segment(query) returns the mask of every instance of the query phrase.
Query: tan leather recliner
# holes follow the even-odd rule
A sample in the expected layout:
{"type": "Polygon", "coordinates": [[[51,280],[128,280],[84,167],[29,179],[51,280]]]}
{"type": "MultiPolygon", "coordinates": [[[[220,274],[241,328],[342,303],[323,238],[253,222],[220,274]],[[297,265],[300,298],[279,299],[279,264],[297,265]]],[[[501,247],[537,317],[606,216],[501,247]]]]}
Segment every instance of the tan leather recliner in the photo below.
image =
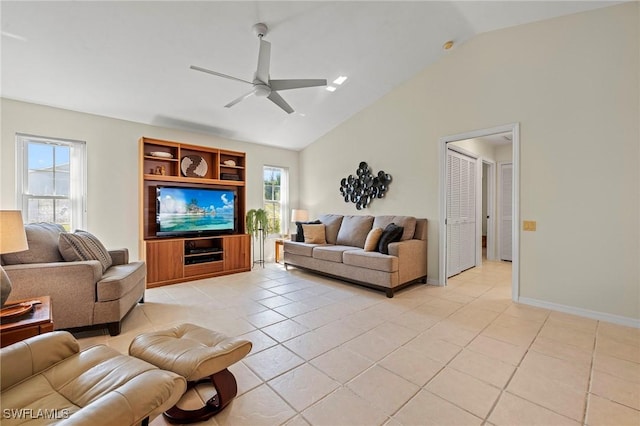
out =
{"type": "Polygon", "coordinates": [[[80,351],[78,343],[69,332],[57,331],[33,337],[6,347],[0,350],[1,379],[0,384],[0,423],[4,426],[16,424],[50,424],[61,423],[65,425],[145,425],[156,416],[176,404],[186,389],[186,380],[177,374],[156,367],[144,361],[121,353],[104,345],[98,345],[80,351]]]}

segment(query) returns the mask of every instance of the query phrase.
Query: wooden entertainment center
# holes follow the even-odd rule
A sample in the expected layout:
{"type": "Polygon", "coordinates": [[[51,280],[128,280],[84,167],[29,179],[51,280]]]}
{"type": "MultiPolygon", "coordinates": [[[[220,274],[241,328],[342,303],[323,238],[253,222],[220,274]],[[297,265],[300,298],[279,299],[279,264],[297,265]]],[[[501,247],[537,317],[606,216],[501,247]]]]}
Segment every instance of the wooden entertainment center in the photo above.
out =
{"type": "Polygon", "coordinates": [[[246,153],[143,137],[139,140],[140,182],[140,252],[147,265],[147,288],[251,270],[251,236],[245,233],[245,175],[246,153]],[[233,232],[212,235],[158,236],[156,188],[164,186],[189,189],[213,189],[231,191],[235,196],[235,224],[233,232]]]}

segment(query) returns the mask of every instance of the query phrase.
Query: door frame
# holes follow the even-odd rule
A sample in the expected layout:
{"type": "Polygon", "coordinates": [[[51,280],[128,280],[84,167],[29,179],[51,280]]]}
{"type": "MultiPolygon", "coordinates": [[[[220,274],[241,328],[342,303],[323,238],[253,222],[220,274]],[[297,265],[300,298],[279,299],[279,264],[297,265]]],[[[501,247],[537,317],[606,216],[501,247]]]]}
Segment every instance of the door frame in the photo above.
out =
{"type": "MultiPolygon", "coordinates": [[[[499,214],[498,213],[497,232],[497,238],[498,242],[497,247],[497,256],[496,260],[502,260],[502,227],[501,223],[503,219],[502,210],[502,201],[503,203],[502,189],[503,181],[501,173],[501,169],[503,165],[511,165],[512,169],[512,176],[513,174],[513,163],[510,161],[499,161],[497,170],[498,180],[498,197],[497,202],[499,214]]],[[[512,248],[512,257],[513,255],[513,246],[512,248]]],[[[512,234],[513,232],[513,226],[512,228],[512,234]]],[[[512,242],[513,244],[513,237],[512,242]]],[[[512,220],[513,223],[513,217],[512,220]]]]}
{"type": "Polygon", "coordinates": [[[486,196],[487,202],[487,214],[489,217],[487,220],[487,261],[496,260],[496,190],[496,162],[492,160],[483,158],[481,166],[482,166],[483,177],[484,179],[484,165],[488,165],[487,182],[487,192],[486,196]]]}
{"type": "Polygon", "coordinates": [[[445,221],[447,216],[446,205],[447,190],[446,181],[447,143],[486,136],[500,133],[511,132],[512,138],[513,188],[513,199],[512,248],[513,252],[512,269],[512,300],[519,301],[519,275],[520,257],[519,246],[520,236],[519,232],[520,214],[519,210],[520,198],[520,177],[519,168],[520,146],[520,122],[514,123],[457,134],[445,136],[439,139],[439,168],[440,172],[439,195],[439,208],[440,212],[439,229],[439,273],[438,284],[445,287],[447,283],[446,272],[447,238],[445,221]]]}

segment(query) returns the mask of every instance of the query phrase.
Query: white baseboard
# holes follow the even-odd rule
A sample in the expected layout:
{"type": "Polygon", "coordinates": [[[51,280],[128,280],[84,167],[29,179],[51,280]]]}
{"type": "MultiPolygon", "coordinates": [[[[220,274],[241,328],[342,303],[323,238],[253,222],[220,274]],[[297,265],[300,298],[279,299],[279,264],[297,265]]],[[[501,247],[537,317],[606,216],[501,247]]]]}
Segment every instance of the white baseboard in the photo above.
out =
{"type": "Polygon", "coordinates": [[[429,285],[440,286],[440,285],[437,278],[427,278],[427,284],[429,285]]]}
{"type": "Polygon", "coordinates": [[[518,302],[528,305],[562,312],[576,315],[598,320],[635,328],[640,328],[640,319],[622,316],[606,313],[570,306],[524,297],[519,297],[518,302]]]}

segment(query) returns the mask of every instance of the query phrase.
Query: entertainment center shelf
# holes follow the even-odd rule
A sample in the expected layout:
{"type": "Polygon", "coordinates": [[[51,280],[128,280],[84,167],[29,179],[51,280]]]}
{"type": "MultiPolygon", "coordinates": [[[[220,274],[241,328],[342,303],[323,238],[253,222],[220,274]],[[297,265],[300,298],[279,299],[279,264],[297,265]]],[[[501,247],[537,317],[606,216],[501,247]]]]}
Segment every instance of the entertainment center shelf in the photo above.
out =
{"type": "Polygon", "coordinates": [[[147,266],[147,288],[233,273],[251,270],[250,245],[250,236],[245,233],[245,175],[246,155],[242,152],[143,137],[139,141],[140,181],[140,251],[147,266]]]}

